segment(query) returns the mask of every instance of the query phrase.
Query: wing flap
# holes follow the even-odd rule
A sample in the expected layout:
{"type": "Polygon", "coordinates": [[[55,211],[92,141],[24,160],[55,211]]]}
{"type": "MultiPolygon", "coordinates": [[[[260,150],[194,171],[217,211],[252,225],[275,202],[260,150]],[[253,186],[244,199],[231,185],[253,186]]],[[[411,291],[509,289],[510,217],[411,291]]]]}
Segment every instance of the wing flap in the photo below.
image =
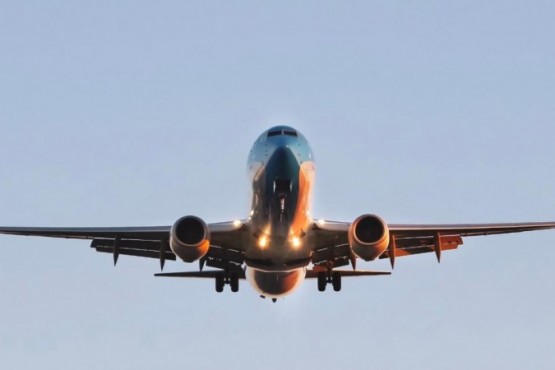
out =
{"type": "MultiPolygon", "coordinates": [[[[347,277],[368,276],[372,276],[391,275],[391,272],[381,271],[356,270],[353,271],[349,270],[334,270],[334,272],[339,272],[342,277],[347,277]]],[[[318,274],[322,271],[316,270],[307,270],[306,278],[310,279],[318,277],[318,274]]]]}
{"type": "MultiPolygon", "coordinates": [[[[158,273],[153,276],[160,277],[169,277],[190,278],[209,278],[207,279],[215,278],[218,274],[222,274],[222,272],[217,270],[211,270],[207,271],[192,271],[180,272],[162,273],[158,273]]],[[[246,279],[245,274],[243,270],[239,270],[234,273],[238,274],[239,279],[246,279]]]]}
{"type": "Polygon", "coordinates": [[[205,258],[210,259],[218,260],[228,262],[232,262],[238,264],[242,264],[244,260],[244,255],[240,252],[235,250],[222,248],[221,246],[212,245],[211,246],[205,258]]]}
{"type": "MultiPolygon", "coordinates": [[[[119,249],[133,249],[149,251],[160,251],[160,241],[149,241],[129,239],[121,239],[119,243],[119,249]]],[[[102,247],[113,247],[115,239],[106,239],[104,238],[100,239],[94,238],[91,243],[91,248],[102,247]]]]}
{"type": "Polygon", "coordinates": [[[501,223],[479,224],[448,224],[414,225],[390,224],[389,227],[391,233],[399,237],[413,237],[433,235],[439,233],[442,235],[459,235],[463,237],[468,236],[480,236],[502,234],[551,229],[555,228],[555,222],[532,222],[530,223],[501,223]]]}
{"type": "MultiPolygon", "coordinates": [[[[120,249],[119,254],[121,255],[125,255],[143,257],[151,258],[160,259],[160,251],[152,251],[132,249],[120,249]]],[[[97,246],[95,249],[97,252],[108,253],[113,254],[113,247],[97,246]]],[[[165,259],[175,261],[177,256],[171,252],[165,252],[165,259]]]]}
{"type": "MultiPolygon", "coordinates": [[[[435,250],[435,237],[417,237],[415,238],[402,238],[396,240],[395,256],[400,257],[423,253],[434,252],[435,250]]],[[[463,244],[462,236],[440,236],[440,240],[441,250],[444,251],[457,249],[459,245],[463,244]]],[[[380,259],[389,258],[389,252],[388,250],[380,256],[380,259]]]]}
{"type": "MultiPolygon", "coordinates": [[[[167,243],[160,241],[149,241],[129,239],[120,239],[118,243],[117,254],[167,260],[176,260],[176,256],[168,247],[167,243]],[[164,249],[163,255],[161,255],[161,250],[162,245],[164,249]]],[[[97,252],[114,254],[114,249],[115,239],[109,239],[104,238],[100,239],[93,239],[91,243],[91,248],[95,249],[97,252]]]]}

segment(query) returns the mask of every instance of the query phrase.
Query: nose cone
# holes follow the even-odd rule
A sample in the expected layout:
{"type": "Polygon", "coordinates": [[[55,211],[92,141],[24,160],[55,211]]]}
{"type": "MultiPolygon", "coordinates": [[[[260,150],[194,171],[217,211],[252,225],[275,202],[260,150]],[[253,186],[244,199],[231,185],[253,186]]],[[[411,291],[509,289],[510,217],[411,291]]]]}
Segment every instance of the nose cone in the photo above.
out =
{"type": "Polygon", "coordinates": [[[292,175],[297,173],[298,171],[299,162],[293,151],[286,142],[284,144],[276,146],[273,154],[271,157],[269,162],[275,170],[281,173],[285,172],[292,175]]]}
{"type": "Polygon", "coordinates": [[[292,150],[287,142],[282,142],[284,143],[279,143],[278,142],[276,146],[275,145],[274,156],[281,158],[279,159],[285,159],[289,156],[287,155],[293,154],[292,150]]]}

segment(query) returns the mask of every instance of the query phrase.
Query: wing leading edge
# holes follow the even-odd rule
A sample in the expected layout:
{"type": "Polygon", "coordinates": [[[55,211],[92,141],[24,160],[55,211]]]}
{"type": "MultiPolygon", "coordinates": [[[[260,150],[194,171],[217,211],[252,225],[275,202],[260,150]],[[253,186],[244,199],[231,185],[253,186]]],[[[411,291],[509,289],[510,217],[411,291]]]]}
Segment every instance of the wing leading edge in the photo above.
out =
{"type": "MultiPolygon", "coordinates": [[[[169,247],[169,241],[171,226],[150,226],[148,227],[100,227],[72,228],[28,227],[0,227],[0,234],[45,237],[74,239],[91,240],[91,247],[100,252],[113,254],[114,263],[117,263],[119,255],[126,255],[159,259],[162,270],[166,260],[176,260],[176,256],[169,247]]],[[[238,225],[234,222],[221,222],[207,225],[210,230],[211,240],[211,245],[207,254],[203,259],[202,263],[211,266],[223,266],[230,262],[238,264],[243,263],[243,256],[242,249],[244,245],[245,231],[243,227],[238,225]]]]}
{"type": "Polygon", "coordinates": [[[144,240],[159,240],[168,237],[171,227],[169,226],[155,226],[153,227],[112,227],[100,228],[96,227],[84,228],[60,228],[38,227],[0,227],[0,234],[47,237],[77,239],[114,238],[119,237],[127,239],[144,240]]]}
{"type": "MultiPolygon", "coordinates": [[[[478,224],[388,224],[390,234],[395,243],[395,248],[389,249],[379,257],[393,259],[399,257],[422,253],[435,252],[439,260],[442,251],[455,249],[464,242],[462,237],[494,235],[551,229],[555,229],[555,222],[531,222],[527,223],[502,223],[478,224]],[[392,249],[394,250],[394,256],[390,255],[392,249]]],[[[353,256],[348,245],[348,231],[351,223],[328,221],[314,223],[315,241],[315,252],[313,256],[313,263],[318,264],[331,259],[339,265],[347,265],[353,256]]]]}

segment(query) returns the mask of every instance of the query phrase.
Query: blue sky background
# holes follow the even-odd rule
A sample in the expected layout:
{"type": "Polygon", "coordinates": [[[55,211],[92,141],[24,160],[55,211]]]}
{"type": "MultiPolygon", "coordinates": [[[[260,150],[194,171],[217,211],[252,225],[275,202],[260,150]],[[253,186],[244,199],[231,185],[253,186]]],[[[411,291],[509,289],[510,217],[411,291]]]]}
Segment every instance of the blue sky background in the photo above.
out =
{"type": "MultiPolygon", "coordinates": [[[[305,133],[316,154],[318,170],[314,215],[348,222],[363,213],[374,212],[395,223],[480,222],[555,220],[555,5],[550,1],[508,1],[285,1],[195,2],[173,1],[1,1],[0,12],[0,224],[38,226],[103,226],[168,225],[187,213],[215,222],[243,217],[248,213],[246,158],[251,144],[263,130],[274,124],[290,124],[305,133]]],[[[0,366],[13,369],[188,368],[298,369],[302,368],[551,369],[555,360],[555,231],[468,239],[458,251],[445,253],[439,266],[432,255],[399,259],[393,276],[344,281],[342,294],[318,293],[315,281],[307,281],[297,293],[275,304],[260,299],[246,283],[238,294],[214,294],[213,282],[153,278],[159,261],[122,256],[114,269],[111,256],[92,252],[88,242],[0,236],[0,366]]],[[[387,262],[361,264],[363,268],[389,269],[387,262]]],[[[167,265],[169,271],[197,268],[174,262],[167,265]]]]}

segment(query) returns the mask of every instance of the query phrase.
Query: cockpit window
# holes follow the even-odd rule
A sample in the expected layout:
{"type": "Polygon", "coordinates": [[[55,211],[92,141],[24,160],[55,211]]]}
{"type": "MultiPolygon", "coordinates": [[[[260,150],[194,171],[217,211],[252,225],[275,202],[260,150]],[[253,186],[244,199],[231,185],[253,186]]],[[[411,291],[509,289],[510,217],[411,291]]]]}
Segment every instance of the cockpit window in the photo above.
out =
{"type": "Polygon", "coordinates": [[[287,135],[297,137],[297,132],[288,130],[284,130],[284,134],[287,135]]]}
{"type": "Polygon", "coordinates": [[[288,130],[274,130],[268,132],[267,136],[270,137],[282,135],[286,135],[296,137],[298,136],[296,131],[288,130]]]}

